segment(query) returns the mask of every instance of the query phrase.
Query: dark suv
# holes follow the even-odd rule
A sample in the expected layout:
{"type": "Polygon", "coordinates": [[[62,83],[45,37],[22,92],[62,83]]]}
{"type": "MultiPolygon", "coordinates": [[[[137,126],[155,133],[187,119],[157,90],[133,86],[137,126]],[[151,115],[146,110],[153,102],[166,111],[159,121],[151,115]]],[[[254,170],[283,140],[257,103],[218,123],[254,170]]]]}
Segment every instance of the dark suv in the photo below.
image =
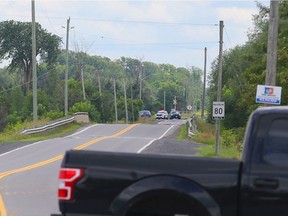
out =
{"type": "Polygon", "coordinates": [[[143,110],[139,111],[140,118],[151,118],[151,112],[148,110],[143,110]]]}
{"type": "Polygon", "coordinates": [[[181,115],[179,111],[173,110],[170,112],[170,119],[181,119],[181,115]]]}

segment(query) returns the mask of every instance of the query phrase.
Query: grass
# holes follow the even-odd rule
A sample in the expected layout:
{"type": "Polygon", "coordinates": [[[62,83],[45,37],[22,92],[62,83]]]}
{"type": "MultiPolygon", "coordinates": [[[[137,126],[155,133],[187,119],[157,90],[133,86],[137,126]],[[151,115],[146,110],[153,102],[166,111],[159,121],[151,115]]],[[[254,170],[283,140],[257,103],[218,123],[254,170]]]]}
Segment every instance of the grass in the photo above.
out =
{"type": "Polygon", "coordinates": [[[140,123],[151,124],[155,122],[155,118],[151,117],[152,118],[139,118],[139,120],[135,123],[140,123]]]}
{"type": "MultiPolygon", "coordinates": [[[[202,147],[198,147],[199,154],[197,155],[201,156],[214,157],[216,156],[215,151],[215,145],[216,141],[215,134],[215,125],[209,124],[204,120],[198,117],[196,117],[196,121],[197,129],[196,135],[191,138],[197,143],[208,144],[202,147]]],[[[218,153],[217,157],[226,158],[235,158],[240,159],[241,155],[241,151],[239,151],[239,143],[232,143],[228,146],[230,147],[224,146],[223,145],[223,140],[227,138],[225,137],[220,137],[220,144],[218,153]]],[[[221,128],[221,130],[226,130],[222,128],[221,128]]]]}
{"type": "Polygon", "coordinates": [[[213,134],[209,133],[201,132],[197,132],[195,136],[194,135],[193,140],[197,142],[198,143],[200,143],[212,145],[215,143],[215,136],[213,134]]]}
{"type": "Polygon", "coordinates": [[[188,138],[187,127],[186,125],[182,125],[180,128],[179,135],[178,133],[177,140],[186,140],[188,138]]]}
{"type": "MultiPolygon", "coordinates": [[[[53,138],[58,137],[62,135],[66,134],[75,130],[81,127],[81,124],[74,123],[70,123],[70,124],[60,126],[56,128],[45,132],[34,134],[21,134],[17,131],[18,132],[13,132],[14,129],[7,130],[3,133],[0,134],[0,143],[7,142],[12,142],[33,141],[38,141],[53,138]]],[[[25,124],[26,128],[28,127],[25,124]]]]}
{"type": "MultiPolygon", "coordinates": [[[[220,147],[217,158],[218,157],[223,158],[231,158],[240,159],[241,157],[241,153],[235,148],[229,147],[231,148],[222,148],[220,147]]],[[[198,149],[197,150],[201,153],[197,154],[200,156],[209,157],[214,157],[216,156],[215,151],[215,146],[213,145],[209,145],[202,147],[198,147],[198,149]]]]}

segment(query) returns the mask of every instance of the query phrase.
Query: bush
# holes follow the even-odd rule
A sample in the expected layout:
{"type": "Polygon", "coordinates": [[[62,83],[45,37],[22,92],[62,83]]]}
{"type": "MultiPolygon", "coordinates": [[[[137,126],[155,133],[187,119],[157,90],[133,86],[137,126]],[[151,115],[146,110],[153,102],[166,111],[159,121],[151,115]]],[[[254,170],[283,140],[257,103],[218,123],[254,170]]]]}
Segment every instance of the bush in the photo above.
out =
{"type": "Polygon", "coordinates": [[[223,146],[226,147],[233,147],[236,142],[236,137],[232,130],[224,130],[222,135],[223,141],[223,146]]]}
{"type": "Polygon", "coordinates": [[[44,117],[48,118],[50,120],[54,120],[59,119],[64,117],[64,113],[61,111],[52,111],[45,113],[44,117]]]}
{"type": "Polygon", "coordinates": [[[222,135],[223,141],[223,146],[226,147],[230,148],[232,147],[238,149],[240,151],[242,151],[242,144],[245,132],[245,129],[243,128],[234,128],[236,129],[224,130],[222,135]]]}
{"type": "Polygon", "coordinates": [[[83,112],[88,112],[89,118],[93,121],[98,122],[100,118],[100,114],[99,113],[96,109],[90,102],[91,101],[85,101],[83,102],[75,103],[70,109],[69,111],[72,115],[72,113],[83,112]]]}

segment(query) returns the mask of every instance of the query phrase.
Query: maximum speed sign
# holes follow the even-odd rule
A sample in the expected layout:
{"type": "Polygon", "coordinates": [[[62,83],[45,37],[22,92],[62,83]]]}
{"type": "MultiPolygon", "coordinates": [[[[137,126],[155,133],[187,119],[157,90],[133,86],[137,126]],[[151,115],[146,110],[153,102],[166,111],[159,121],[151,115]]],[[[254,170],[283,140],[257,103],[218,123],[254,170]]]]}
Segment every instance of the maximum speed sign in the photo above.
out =
{"type": "Polygon", "coordinates": [[[223,102],[213,102],[213,107],[212,118],[215,119],[224,119],[225,115],[225,103],[223,102]]]}

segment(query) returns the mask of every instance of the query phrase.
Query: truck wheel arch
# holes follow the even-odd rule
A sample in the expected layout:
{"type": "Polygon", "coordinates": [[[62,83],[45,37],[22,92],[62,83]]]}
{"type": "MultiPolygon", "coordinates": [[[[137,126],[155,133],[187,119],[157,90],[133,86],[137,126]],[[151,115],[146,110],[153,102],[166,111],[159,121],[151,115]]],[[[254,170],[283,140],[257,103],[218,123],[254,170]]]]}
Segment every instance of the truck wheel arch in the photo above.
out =
{"type": "Polygon", "coordinates": [[[221,216],[221,211],[219,206],[215,200],[208,194],[206,190],[193,181],[181,177],[173,176],[162,175],[160,176],[151,176],[140,180],[134,183],[125,189],[115,198],[110,207],[111,211],[116,215],[125,215],[134,204],[152,195],[155,194],[155,191],[169,191],[187,198],[194,202],[197,202],[198,207],[202,206],[200,207],[205,211],[207,215],[212,216],[221,216]]]}

